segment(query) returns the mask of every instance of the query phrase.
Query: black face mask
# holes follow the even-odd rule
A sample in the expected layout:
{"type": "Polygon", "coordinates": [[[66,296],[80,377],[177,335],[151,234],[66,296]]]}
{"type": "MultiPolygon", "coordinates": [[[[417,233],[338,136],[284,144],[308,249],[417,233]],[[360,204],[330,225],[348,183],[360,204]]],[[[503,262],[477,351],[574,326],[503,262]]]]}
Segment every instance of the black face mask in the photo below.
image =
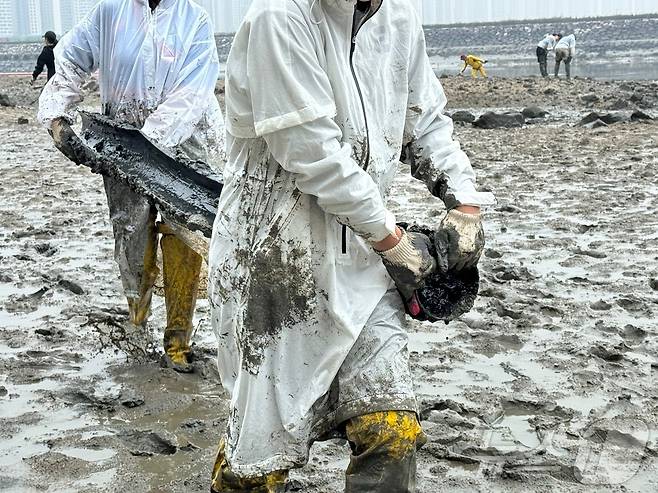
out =
{"type": "Polygon", "coordinates": [[[371,6],[371,1],[369,0],[367,1],[357,1],[355,8],[356,11],[364,13],[368,12],[371,6]]]}
{"type": "Polygon", "coordinates": [[[356,35],[356,32],[361,24],[362,20],[367,16],[370,10],[371,6],[371,1],[370,0],[366,1],[357,1],[355,8],[354,16],[353,21],[352,36],[356,35]]]}

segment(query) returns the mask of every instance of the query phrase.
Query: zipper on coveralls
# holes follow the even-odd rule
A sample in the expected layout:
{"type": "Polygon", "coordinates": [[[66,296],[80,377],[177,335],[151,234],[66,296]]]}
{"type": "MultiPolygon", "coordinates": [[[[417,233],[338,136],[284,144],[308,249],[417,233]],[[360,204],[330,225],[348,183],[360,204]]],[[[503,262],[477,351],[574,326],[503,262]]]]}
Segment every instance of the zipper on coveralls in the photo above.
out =
{"type": "Polygon", "coordinates": [[[154,10],[151,9],[149,3],[146,1],[147,21],[148,26],[147,35],[148,39],[146,41],[148,42],[150,59],[146,64],[146,97],[149,104],[153,98],[154,100],[155,82],[155,75],[157,70],[156,63],[157,54],[156,53],[157,44],[156,40],[157,20],[157,11],[158,7],[154,10]]]}
{"type": "MultiPolygon", "coordinates": [[[[366,151],[363,159],[359,164],[362,169],[366,171],[368,167],[370,158],[370,151],[369,128],[367,115],[362,91],[355,69],[353,61],[356,45],[356,38],[358,33],[365,23],[373,17],[381,7],[381,1],[375,10],[370,10],[361,20],[358,26],[352,25],[351,33],[351,41],[349,61],[351,73],[355,83],[360,101],[365,124],[366,142],[366,151]]],[[[342,254],[347,254],[347,227],[343,224],[342,231],[342,254]]]]}

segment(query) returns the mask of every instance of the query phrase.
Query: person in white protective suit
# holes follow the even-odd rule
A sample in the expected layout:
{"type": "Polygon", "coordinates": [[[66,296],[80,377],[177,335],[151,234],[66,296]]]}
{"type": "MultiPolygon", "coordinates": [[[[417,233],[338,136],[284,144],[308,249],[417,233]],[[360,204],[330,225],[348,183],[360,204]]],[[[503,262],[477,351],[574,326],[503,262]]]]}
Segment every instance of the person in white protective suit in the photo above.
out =
{"type": "Polygon", "coordinates": [[[559,39],[555,47],[555,65],[554,74],[556,78],[559,77],[560,66],[561,62],[564,62],[567,80],[571,78],[571,64],[576,54],[576,38],[574,33],[570,35],[566,36],[559,35],[559,39]]]}
{"type": "Polygon", "coordinates": [[[403,151],[414,177],[426,183],[430,193],[442,200],[449,211],[440,226],[448,239],[450,268],[475,265],[484,245],[479,209],[493,202],[492,194],[477,192],[472,164],[452,137],[452,121],[442,114],[447,100],[426,56],[423,27],[409,0],[254,0],[234,40],[227,64],[227,165],[209,255],[209,294],[214,328],[218,338],[220,380],[231,396],[228,430],[221,442],[212,476],[212,491],[282,491],[289,470],[306,464],[311,442],[339,434],[348,438],[353,452],[347,473],[346,492],[407,492],[415,490],[415,448],[422,439],[408,358],[408,336],[403,328],[404,306],[400,293],[421,286],[423,279],[437,267],[425,236],[402,231],[385,203],[403,151]]]}
{"type": "MultiPolygon", "coordinates": [[[[39,119],[52,133],[56,146],[68,157],[75,161],[79,141],[70,126],[76,119],[76,108],[83,98],[80,86],[91,73],[98,70],[103,113],[120,122],[136,126],[153,143],[167,153],[184,153],[187,157],[221,165],[224,146],[223,119],[214,91],[220,68],[212,24],[206,12],[192,0],[101,0],[83,21],[62,38],[55,51],[57,73],[44,89],[39,101],[39,119]]],[[[189,358],[193,316],[202,258],[200,249],[188,246],[181,238],[188,236],[183,227],[165,219],[158,223],[154,205],[119,181],[104,176],[104,181],[115,238],[115,258],[118,263],[132,323],[138,327],[144,326],[149,315],[153,286],[158,273],[156,258],[158,235],[162,232],[163,272],[167,317],[164,344],[168,359],[176,370],[190,371],[189,358]]]]}

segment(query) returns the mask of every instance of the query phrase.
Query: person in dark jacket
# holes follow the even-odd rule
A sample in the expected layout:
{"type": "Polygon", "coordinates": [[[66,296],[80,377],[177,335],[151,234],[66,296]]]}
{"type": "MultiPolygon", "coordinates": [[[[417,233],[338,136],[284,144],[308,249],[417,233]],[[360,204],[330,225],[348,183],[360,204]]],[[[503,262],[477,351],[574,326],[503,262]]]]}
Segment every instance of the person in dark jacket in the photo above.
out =
{"type": "Polygon", "coordinates": [[[35,69],[32,75],[32,82],[33,84],[43,71],[45,66],[47,70],[47,77],[49,81],[55,74],[54,49],[57,43],[57,37],[55,33],[51,31],[47,31],[43,36],[44,42],[44,46],[40,55],[39,55],[35,69]]]}

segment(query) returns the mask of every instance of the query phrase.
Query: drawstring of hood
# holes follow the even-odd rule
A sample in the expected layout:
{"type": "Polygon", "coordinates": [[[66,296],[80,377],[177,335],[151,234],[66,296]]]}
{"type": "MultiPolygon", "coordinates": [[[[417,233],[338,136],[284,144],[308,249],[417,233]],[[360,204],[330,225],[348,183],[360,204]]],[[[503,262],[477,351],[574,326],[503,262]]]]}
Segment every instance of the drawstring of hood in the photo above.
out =
{"type": "Polygon", "coordinates": [[[317,26],[321,25],[324,22],[326,22],[326,18],[324,12],[320,5],[320,10],[322,18],[318,20],[314,19],[313,16],[313,9],[318,2],[318,0],[313,0],[313,1],[310,8],[310,15],[311,19],[310,19],[313,24],[317,26]]]}

